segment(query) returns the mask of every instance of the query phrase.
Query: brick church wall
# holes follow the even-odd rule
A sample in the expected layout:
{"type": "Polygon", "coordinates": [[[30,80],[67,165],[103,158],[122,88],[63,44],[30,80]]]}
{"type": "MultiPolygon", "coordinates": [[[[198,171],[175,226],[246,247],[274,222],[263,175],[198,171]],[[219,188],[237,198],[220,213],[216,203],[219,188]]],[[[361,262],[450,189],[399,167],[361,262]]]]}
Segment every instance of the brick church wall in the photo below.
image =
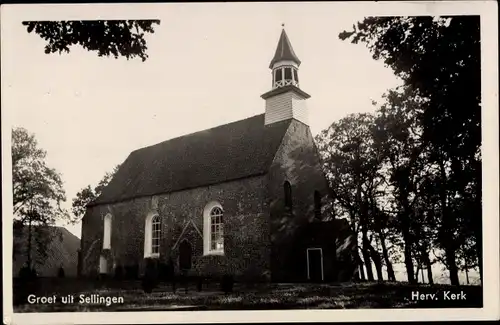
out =
{"type": "MultiPolygon", "coordinates": [[[[269,277],[269,226],[267,214],[266,189],[267,177],[259,176],[210,186],[186,190],[158,196],[158,213],[162,221],[162,238],[160,252],[160,260],[165,263],[170,257],[175,263],[178,257],[179,239],[189,241],[193,248],[193,273],[204,275],[218,275],[229,273],[239,277],[269,277]],[[203,232],[203,212],[205,205],[212,201],[218,201],[224,209],[225,256],[203,256],[203,241],[198,231],[203,232]],[[185,227],[183,238],[179,238],[185,227]]],[[[102,247],[104,217],[109,210],[112,215],[111,251],[107,254],[110,272],[113,265],[132,266],[137,263],[142,273],[144,266],[144,241],[145,217],[152,211],[151,196],[105,206],[97,206],[89,208],[82,222],[82,275],[97,275],[102,247]]]]}
{"type": "Polygon", "coordinates": [[[304,255],[294,249],[299,228],[314,219],[314,191],[318,190],[323,197],[328,196],[328,185],[322,170],[317,150],[309,127],[297,120],[293,120],[283,140],[281,147],[276,155],[269,174],[269,199],[271,227],[271,243],[272,247],[271,260],[272,281],[301,281],[306,280],[307,268],[305,258],[298,258],[304,255]],[[285,211],[284,194],[284,183],[286,179],[291,183],[292,189],[293,210],[291,215],[285,211]]]}

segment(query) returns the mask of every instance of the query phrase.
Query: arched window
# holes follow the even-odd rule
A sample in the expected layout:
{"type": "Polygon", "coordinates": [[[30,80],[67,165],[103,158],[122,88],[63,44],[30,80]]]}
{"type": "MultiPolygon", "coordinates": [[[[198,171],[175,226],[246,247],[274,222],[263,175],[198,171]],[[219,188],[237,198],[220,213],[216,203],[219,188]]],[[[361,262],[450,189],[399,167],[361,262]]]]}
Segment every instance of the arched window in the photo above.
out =
{"type": "Polygon", "coordinates": [[[144,252],[144,258],[152,257],[154,258],[159,257],[160,253],[161,231],[161,219],[158,214],[154,213],[155,214],[150,214],[146,217],[145,224],[145,229],[144,252]]]}
{"type": "Polygon", "coordinates": [[[110,249],[111,247],[111,226],[112,218],[111,214],[107,214],[104,218],[104,223],[103,242],[103,249],[110,249]]]}
{"type": "Polygon", "coordinates": [[[292,190],[290,182],[286,181],[284,183],[284,188],[285,208],[287,211],[291,211],[293,206],[292,203],[292,190]]]}
{"type": "Polygon", "coordinates": [[[222,207],[219,203],[215,202],[211,202],[205,207],[204,212],[204,255],[213,254],[217,254],[219,255],[224,254],[224,236],[223,227],[224,229],[223,211],[222,207]]]}
{"type": "Polygon", "coordinates": [[[211,251],[223,251],[223,210],[219,207],[214,207],[210,214],[210,241],[211,239],[210,248],[211,251]]]}
{"type": "Polygon", "coordinates": [[[319,192],[320,191],[314,191],[314,210],[315,218],[320,219],[321,219],[321,211],[322,205],[321,200],[321,196],[319,192]]]}
{"type": "Polygon", "coordinates": [[[161,230],[161,226],[160,217],[157,215],[152,218],[152,225],[151,229],[152,233],[152,242],[151,246],[152,248],[151,250],[152,254],[159,254],[160,246],[161,230]]]}

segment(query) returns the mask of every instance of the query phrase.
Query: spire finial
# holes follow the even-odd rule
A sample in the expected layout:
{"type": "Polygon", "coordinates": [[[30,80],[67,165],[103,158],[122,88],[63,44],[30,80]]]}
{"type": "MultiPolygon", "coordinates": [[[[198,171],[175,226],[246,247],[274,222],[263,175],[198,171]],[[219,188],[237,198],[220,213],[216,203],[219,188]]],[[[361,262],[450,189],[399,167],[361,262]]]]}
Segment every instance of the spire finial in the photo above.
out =
{"type": "Polygon", "coordinates": [[[281,25],[284,29],[285,25],[283,22],[281,25]]]}

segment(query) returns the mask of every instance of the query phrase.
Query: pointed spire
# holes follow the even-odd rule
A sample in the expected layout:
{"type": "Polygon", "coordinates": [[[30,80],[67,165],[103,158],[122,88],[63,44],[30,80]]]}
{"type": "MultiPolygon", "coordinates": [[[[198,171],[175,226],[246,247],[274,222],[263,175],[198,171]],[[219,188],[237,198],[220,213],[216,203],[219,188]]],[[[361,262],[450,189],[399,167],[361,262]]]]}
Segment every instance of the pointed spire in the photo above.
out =
{"type": "Polygon", "coordinates": [[[278,43],[275,54],[270,64],[269,68],[272,69],[273,65],[277,62],[282,61],[293,61],[299,66],[301,62],[296,55],[292,47],[289,39],[286,33],[284,28],[284,24],[282,24],[283,29],[280,37],[278,43]]]}

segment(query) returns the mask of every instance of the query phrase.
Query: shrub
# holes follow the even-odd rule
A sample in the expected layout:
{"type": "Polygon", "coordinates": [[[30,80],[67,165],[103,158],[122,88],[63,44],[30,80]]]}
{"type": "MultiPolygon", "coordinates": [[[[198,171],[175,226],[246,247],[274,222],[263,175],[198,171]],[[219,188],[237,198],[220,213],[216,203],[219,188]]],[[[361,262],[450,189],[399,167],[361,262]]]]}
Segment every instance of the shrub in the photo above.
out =
{"type": "Polygon", "coordinates": [[[168,282],[172,281],[173,276],[174,274],[173,265],[171,265],[167,263],[159,263],[159,277],[160,281],[168,282]]]}
{"type": "Polygon", "coordinates": [[[31,280],[37,280],[38,278],[38,274],[35,268],[33,267],[31,270],[31,280]]]}
{"type": "Polygon", "coordinates": [[[39,286],[38,276],[36,271],[34,268],[30,268],[27,264],[20,269],[19,274],[19,278],[14,280],[14,290],[13,301],[14,305],[18,305],[27,303],[27,298],[29,294],[34,294],[38,292],[39,286]]]}
{"type": "Polygon", "coordinates": [[[64,278],[65,276],[65,272],[63,266],[61,266],[58,271],[58,277],[60,278],[64,278]]]}
{"type": "Polygon", "coordinates": [[[125,278],[129,280],[135,280],[139,278],[139,268],[138,264],[133,264],[135,265],[131,265],[125,266],[125,278]]]}
{"type": "Polygon", "coordinates": [[[119,281],[123,280],[124,272],[123,267],[121,265],[117,265],[119,266],[116,266],[114,275],[115,279],[119,281]]]}
{"type": "Polygon", "coordinates": [[[197,291],[200,292],[202,291],[203,287],[203,278],[202,276],[198,276],[197,279],[197,291]]]}
{"type": "Polygon", "coordinates": [[[223,276],[221,282],[221,290],[225,293],[229,293],[233,291],[234,279],[235,278],[231,275],[230,275],[227,274],[223,276]]]}
{"type": "Polygon", "coordinates": [[[175,267],[172,258],[169,258],[168,262],[166,266],[166,275],[167,281],[175,281],[175,267]]]}
{"type": "Polygon", "coordinates": [[[31,279],[32,275],[32,271],[27,264],[20,268],[19,274],[19,278],[23,280],[26,280],[31,279]]]}
{"type": "Polygon", "coordinates": [[[151,293],[153,290],[158,284],[159,277],[158,276],[158,265],[157,261],[153,259],[148,258],[145,260],[146,264],[145,269],[145,273],[143,278],[142,285],[144,292],[149,293],[151,293]]]}

